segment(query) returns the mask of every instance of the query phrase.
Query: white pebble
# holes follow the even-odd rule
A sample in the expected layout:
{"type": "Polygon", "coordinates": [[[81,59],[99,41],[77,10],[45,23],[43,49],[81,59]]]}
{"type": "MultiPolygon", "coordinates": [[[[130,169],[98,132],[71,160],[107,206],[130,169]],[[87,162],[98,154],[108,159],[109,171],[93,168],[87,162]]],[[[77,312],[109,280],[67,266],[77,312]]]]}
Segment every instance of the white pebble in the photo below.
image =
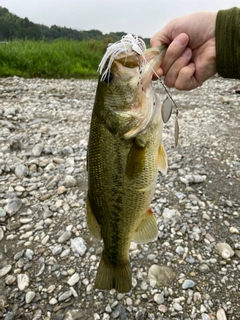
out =
{"type": "Polygon", "coordinates": [[[74,286],[80,279],[80,277],[78,273],[74,273],[69,279],[67,283],[69,284],[67,285],[74,286]]]}
{"type": "Polygon", "coordinates": [[[17,277],[17,282],[19,290],[22,291],[26,289],[29,285],[29,276],[26,274],[19,274],[17,277]]]}
{"type": "Polygon", "coordinates": [[[36,292],[30,291],[26,293],[25,299],[26,303],[30,303],[34,298],[36,294],[34,293],[36,292]]]}

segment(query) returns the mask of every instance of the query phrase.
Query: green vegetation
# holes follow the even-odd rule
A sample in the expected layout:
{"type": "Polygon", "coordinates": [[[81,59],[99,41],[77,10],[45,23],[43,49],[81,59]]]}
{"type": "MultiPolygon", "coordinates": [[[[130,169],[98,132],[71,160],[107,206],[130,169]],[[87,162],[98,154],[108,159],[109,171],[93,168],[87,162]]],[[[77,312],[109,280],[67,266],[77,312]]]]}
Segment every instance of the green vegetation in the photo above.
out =
{"type": "MultiPolygon", "coordinates": [[[[103,40],[111,38],[112,42],[119,40],[127,32],[112,32],[108,34],[104,34],[100,31],[95,29],[86,31],[84,30],[75,30],[70,28],[53,25],[49,27],[40,24],[36,24],[32,22],[27,18],[21,18],[9,12],[7,8],[0,7],[0,41],[6,41],[18,39],[27,40],[41,40],[50,41],[62,38],[80,41],[97,40],[103,40]]],[[[148,45],[149,43],[149,39],[143,39],[148,45]]]]}
{"type": "Polygon", "coordinates": [[[13,41],[0,44],[0,76],[4,77],[9,76],[35,77],[52,78],[68,78],[73,77],[77,78],[92,77],[96,77],[98,65],[106,49],[107,43],[110,41],[98,41],[94,40],[78,42],[79,41],[61,40],[56,40],[52,42],[36,41],[13,41]]]}
{"type": "MultiPolygon", "coordinates": [[[[109,42],[115,42],[121,39],[126,33],[120,32],[105,34],[98,30],[80,31],[69,28],[54,25],[50,27],[33,23],[26,18],[23,19],[11,13],[7,9],[0,6],[0,77],[14,76],[31,77],[56,78],[68,78],[73,77],[77,78],[92,77],[96,77],[98,66],[109,42]]],[[[150,39],[143,39],[148,45],[150,39]]]]}

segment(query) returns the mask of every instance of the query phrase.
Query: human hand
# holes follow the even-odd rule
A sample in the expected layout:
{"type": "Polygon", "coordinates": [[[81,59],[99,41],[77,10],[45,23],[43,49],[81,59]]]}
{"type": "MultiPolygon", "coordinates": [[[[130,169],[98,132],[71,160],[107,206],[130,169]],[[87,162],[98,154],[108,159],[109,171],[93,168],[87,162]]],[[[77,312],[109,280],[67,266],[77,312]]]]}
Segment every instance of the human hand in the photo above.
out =
{"type": "Polygon", "coordinates": [[[164,82],[169,87],[174,87],[179,90],[190,90],[202,85],[203,82],[213,76],[216,72],[216,59],[215,36],[215,29],[217,12],[198,12],[172,20],[161,30],[156,33],[151,39],[150,43],[153,48],[162,44],[168,44],[169,46],[167,50],[161,66],[157,71],[158,76],[165,76],[164,82]]]}

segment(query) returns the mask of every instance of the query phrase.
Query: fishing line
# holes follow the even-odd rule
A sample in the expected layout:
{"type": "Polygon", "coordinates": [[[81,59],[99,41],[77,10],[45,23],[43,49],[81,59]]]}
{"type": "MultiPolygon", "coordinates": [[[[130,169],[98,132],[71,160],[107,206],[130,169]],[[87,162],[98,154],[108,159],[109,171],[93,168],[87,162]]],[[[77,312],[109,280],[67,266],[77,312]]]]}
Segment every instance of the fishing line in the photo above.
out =
{"type": "MultiPolygon", "coordinates": [[[[175,108],[175,147],[179,146],[178,145],[179,133],[179,122],[178,124],[179,109],[177,105],[170,94],[168,89],[160,77],[155,71],[146,59],[143,51],[141,55],[144,61],[150,68],[156,77],[157,77],[167,94],[167,98],[163,101],[161,112],[162,114],[162,118],[164,123],[168,122],[172,113],[172,109],[174,105],[175,108]],[[171,103],[169,106],[168,99],[172,102],[171,103]]],[[[133,47],[132,50],[136,52],[136,54],[140,55],[133,47]]],[[[139,59],[136,60],[139,62],[139,59]]]]}
{"type": "Polygon", "coordinates": [[[179,109],[177,105],[170,94],[168,89],[162,80],[155,71],[147,60],[144,53],[146,49],[145,43],[142,39],[135,35],[129,34],[123,36],[121,40],[109,45],[106,52],[103,57],[99,65],[98,70],[101,76],[101,81],[104,81],[108,74],[112,64],[117,55],[123,52],[128,53],[135,52],[138,65],[139,69],[139,78],[138,85],[142,85],[142,71],[145,63],[147,64],[160,82],[167,94],[167,98],[163,102],[161,110],[162,119],[165,124],[170,118],[172,113],[173,105],[175,108],[175,148],[178,144],[179,130],[178,118],[179,114],[179,109]],[[142,58],[142,63],[140,63],[139,56],[143,57],[142,58]],[[170,104],[168,103],[170,99],[170,104]]]}

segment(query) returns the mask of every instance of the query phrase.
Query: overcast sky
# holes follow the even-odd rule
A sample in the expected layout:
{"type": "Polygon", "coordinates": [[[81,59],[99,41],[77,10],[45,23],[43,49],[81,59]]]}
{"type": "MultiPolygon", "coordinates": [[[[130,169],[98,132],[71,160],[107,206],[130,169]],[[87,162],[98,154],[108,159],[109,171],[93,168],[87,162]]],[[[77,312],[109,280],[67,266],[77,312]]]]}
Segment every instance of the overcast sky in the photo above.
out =
{"type": "Polygon", "coordinates": [[[49,26],[53,25],[64,26],[79,30],[84,30],[97,29],[105,33],[123,31],[127,33],[132,33],[144,37],[150,37],[160,29],[170,20],[176,17],[200,10],[217,11],[221,9],[226,9],[235,6],[240,6],[240,0],[0,0],[0,6],[5,7],[11,12],[23,18],[27,17],[31,21],[49,26]]]}

